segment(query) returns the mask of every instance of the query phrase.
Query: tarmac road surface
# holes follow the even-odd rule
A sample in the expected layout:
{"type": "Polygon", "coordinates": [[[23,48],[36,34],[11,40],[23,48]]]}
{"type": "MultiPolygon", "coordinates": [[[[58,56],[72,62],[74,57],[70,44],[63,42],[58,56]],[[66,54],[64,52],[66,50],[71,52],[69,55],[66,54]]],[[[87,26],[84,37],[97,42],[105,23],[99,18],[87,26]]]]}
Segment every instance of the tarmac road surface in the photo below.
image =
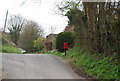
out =
{"type": "Polygon", "coordinates": [[[2,71],[6,73],[5,78],[6,79],[82,79],[82,77],[78,76],[64,60],[59,57],[49,54],[2,54],[2,71]]]}
{"type": "Polygon", "coordinates": [[[2,54],[0,52],[0,81],[2,80],[2,54]]]}

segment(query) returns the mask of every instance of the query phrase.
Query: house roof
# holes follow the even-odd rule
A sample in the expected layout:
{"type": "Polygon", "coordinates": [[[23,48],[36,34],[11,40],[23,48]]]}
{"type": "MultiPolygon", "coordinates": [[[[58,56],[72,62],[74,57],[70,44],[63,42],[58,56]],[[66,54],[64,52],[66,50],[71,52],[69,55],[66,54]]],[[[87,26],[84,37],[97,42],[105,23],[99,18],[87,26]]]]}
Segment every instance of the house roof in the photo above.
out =
{"type": "Polygon", "coordinates": [[[73,27],[71,26],[66,26],[65,30],[63,31],[73,31],[73,27]]]}

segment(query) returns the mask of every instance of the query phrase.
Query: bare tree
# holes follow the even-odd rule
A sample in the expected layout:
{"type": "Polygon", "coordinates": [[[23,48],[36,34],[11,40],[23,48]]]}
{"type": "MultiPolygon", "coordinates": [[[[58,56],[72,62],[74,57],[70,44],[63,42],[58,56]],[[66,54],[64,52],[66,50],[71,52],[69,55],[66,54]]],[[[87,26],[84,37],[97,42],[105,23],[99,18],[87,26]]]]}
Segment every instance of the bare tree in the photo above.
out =
{"type": "MultiPolygon", "coordinates": [[[[34,3],[39,3],[40,6],[41,4],[41,0],[30,0],[34,3]]],[[[28,0],[23,0],[20,5],[22,6],[26,4],[28,0]]]]}
{"type": "Polygon", "coordinates": [[[13,43],[17,44],[17,40],[18,42],[20,32],[22,29],[24,22],[25,18],[24,20],[21,16],[17,15],[14,15],[13,17],[12,15],[8,21],[8,29],[10,33],[11,39],[13,43]]]}
{"type": "Polygon", "coordinates": [[[32,21],[27,21],[27,22],[24,27],[20,35],[19,44],[19,46],[25,49],[29,52],[31,52],[35,51],[34,44],[34,40],[36,40],[38,38],[43,36],[43,32],[42,27],[37,24],[36,22],[32,21]]]}

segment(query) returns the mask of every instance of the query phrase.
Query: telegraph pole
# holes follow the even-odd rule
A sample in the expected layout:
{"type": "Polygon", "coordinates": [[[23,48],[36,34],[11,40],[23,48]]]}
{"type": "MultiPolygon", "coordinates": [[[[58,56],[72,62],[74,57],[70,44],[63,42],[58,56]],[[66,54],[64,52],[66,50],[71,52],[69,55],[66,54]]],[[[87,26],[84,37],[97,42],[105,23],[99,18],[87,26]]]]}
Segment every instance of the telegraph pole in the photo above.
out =
{"type": "Polygon", "coordinates": [[[8,15],[8,11],[7,9],[6,16],[4,25],[4,29],[3,32],[5,32],[7,20],[8,15]]]}

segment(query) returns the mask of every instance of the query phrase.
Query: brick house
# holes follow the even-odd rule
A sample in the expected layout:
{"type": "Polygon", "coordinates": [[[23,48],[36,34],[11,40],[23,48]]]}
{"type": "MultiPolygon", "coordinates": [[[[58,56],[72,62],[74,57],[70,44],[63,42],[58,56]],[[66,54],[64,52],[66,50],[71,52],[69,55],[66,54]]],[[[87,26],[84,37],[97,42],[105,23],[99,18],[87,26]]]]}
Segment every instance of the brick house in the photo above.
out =
{"type": "Polygon", "coordinates": [[[45,49],[47,50],[51,50],[55,49],[55,42],[57,35],[58,34],[50,34],[46,36],[45,49]]]}
{"type": "Polygon", "coordinates": [[[57,34],[50,34],[46,36],[47,41],[48,40],[51,40],[57,37],[57,34]]]}

